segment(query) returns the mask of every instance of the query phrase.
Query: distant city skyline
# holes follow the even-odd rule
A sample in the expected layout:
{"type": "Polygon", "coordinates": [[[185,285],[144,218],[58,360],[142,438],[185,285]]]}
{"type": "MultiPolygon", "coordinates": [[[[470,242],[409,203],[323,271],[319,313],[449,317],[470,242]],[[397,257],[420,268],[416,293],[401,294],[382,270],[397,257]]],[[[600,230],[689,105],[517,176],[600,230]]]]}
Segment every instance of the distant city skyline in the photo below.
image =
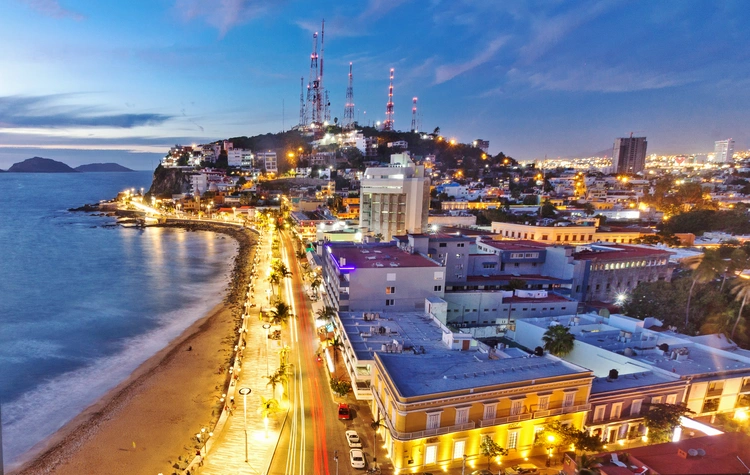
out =
{"type": "Polygon", "coordinates": [[[0,39],[12,47],[0,51],[0,169],[37,154],[74,165],[112,160],[134,169],[151,169],[172,145],[207,142],[236,136],[275,133],[298,123],[300,78],[308,79],[313,34],[325,17],[325,86],[330,95],[331,116],[343,120],[349,63],[353,62],[355,117],[362,123],[385,120],[389,71],[394,68],[395,129],[410,129],[412,97],[418,97],[423,131],[440,127],[443,134],[469,144],[478,137],[490,141],[489,153],[503,152],[520,160],[584,156],[610,148],[616,137],[648,136],[650,154],[711,153],[715,142],[733,137],[736,151],[749,148],[750,140],[746,118],[750,103],[749,47],[744,38],[750,12],[742,1],[657,3],[641,1],[513,2],[373,0],[349,3],[286,1],[274,6],[248,0],[176,0],[114,4],[80,0],[11,0],[3,5],[0,39]]]}

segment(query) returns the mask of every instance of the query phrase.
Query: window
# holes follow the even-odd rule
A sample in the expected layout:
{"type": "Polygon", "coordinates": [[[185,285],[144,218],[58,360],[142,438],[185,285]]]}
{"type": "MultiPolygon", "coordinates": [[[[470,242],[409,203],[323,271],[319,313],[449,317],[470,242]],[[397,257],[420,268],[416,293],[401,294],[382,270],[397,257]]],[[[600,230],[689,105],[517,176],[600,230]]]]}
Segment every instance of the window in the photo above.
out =
{"type": "Polygon", "coordinates": [[[595,409],[593,418],[593,422],[599,422],[603,420],[605,415],[606,405],[601,405],[603,406],[597,406],[595,409]]]}
{"type": "Polygon", "coordinates": [[[703,406],[702,413],[713,412],[717,411],[718,409],[720,398],[718,397],[714,397],[716,398],[709,398],[704,400],[704,404],[703,406]]]}
{"type": "Polygon", "coordinates": [[[470,407],[465,407],[461,408],[456,408],[456,418],[455,423],[456,425],[460,424],[463,424],[468,422],[469,411],[470,407]]]}
{"type": "Polygon", "coordinates": [[[508,431],[508,441],[506,447],[508,449],[516,449],[518,445],[519,434],[520,430],[510,430],[512,431],[508,431]]]}
{"type": "Polygon", "coordinates": [[[440,285],[436,285],[438,286],[434,286],[434,290],[435,292],[439,292],[442,291],[442,286],[440,285]]]}
{"type": "Polygon", "coordinates": [[[565,392],[562,407],[570,407],[574,405],[575,397],[575,392],[570,391],[572,392],[565,392]]]}
{"type": "Polygon", "coordinates": [[[483,419],[486,420],[490,419],[494,419],[496,416],[496,403],[491,403],[493,404],[485,404],[484,407],[483,419]]]}
{"type": "Polygon", "coordinates": [[[428,413],[427,416],[427,424],[426,429],[435,429],[440,427],[440,425],[441,413],[437,412],[439,413],[428,413]]]}
{"type": "Polygon", "coordinates": [[[459,243],[458,242],[457,247],[461,248],[465,247],[465,243],[459,243]]]}
{"type": "Polygon", "coordinates": [[[459,264],[455,265],[455,268],[458,269],[463,269],[464,265],[463,267],[463,264],[459,264]]]}
{"type": "Polygon", "coordinates": [[[387,273],[387,281],[396,281],[396,273],[387,273]]]}
{"type": "Polygon", "coordinates": [[[545,241],[548,240],[548,235],[544,234],[542,235],[541,236],[541,240],[545,241]]]}
{"type": "Polygon", "coordinates": [[[651,398],[651,403],[654,404],[661,404],[662,402],[662,397],[660,396],[656,396],[651,398]]]}
{"type": "Polygon", "coordinates": [[[459,259],[463,257],[463,254],[461,253],[457,253],[456,255],[456,259],[457,258],[459,259]]]}
{"type": "Polygon", "coordinates": [[[523,399],[519,399],[517,400],[512,400],[510,414],[512,416],[521,414],[523,410],[523,404],[524,400],[523,399]]]}
{"type": "Polygon", "coordinates": [[[455,275],[456,279],[461,279],[463,278],[463,274],[461,273],[456,273],[455,275]]]}
{"type": "Polygon", "coordinates": [[[484,262],[482,265],[484,269],[492,269],[496,268],[496,263],[484,262]]]}
{"type": "Polygon", "coordinates": [[[610,419],[615,420],[620,418],[621,417],[622,407],[622,403],[613,403],[610,415],[610,419]]]}
{"type": "Polygon", "coordinates": [[[425,456],[425,464],[428,465],[435,464],[437,460],[437,444],[426,445],[425,456]]]}
{"type": "Polygon", "coordinates": [[[462,459],[465,452],[465,448],[466,442],[465,440],[456,440],[458,441],[454,441],[453,448],[453,459],[462,459]]]}
{"type": "Polygon", "coordinates": [[[443,272],[437,271],[438,272],[434,272],[434,280],[443,280],[444,274],[443,276],[443,272]]]}
{"type": "Polygon", "coordinates": [[[630,412],[630,416],[632,417],[639,416],[641,411],[642,401],[641,399],[637,400],[633,400],[631,404],[630,412]]]}
{"type": "Polygon", "coordinates": [[[442,248],[447,247],[447,243],[439,243],[439,247],[442,248]]]}
{"type": "Polygon", "coordinates": [[[388,306],[394,306],[395,304],[395,300],[393,299],[386,299],[385,305],[388,306]]]}
{"type": "Polygon", "coordinates": [[[386,294],[395,294],[395,287],[386,287],[386,294]]]}
{"type": "Polygon", "coordinates": [[[677,395],[676,394],[672,394],[667,396],[666,401],[667,404],[676,404],[676,399],[677,395]]]}

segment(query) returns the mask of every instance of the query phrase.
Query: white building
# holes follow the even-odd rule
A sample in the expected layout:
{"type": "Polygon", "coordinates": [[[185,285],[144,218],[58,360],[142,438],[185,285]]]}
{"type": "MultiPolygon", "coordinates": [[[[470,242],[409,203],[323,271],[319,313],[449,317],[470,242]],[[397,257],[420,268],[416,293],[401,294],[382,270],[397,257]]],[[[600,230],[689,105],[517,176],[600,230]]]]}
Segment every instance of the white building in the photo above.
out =
{"type": "Polygon", "coordinates": [[[241,167],[248,163],[252,163],[252,153],[250,150],[238,148],[231,148],[227,150],[227,154],[228,166],[233,167],[241,167]]]}
{"type": "Polygon", "coordinates": [[[719,163],[733,163],[734,145],[734,140],[730,138],[730,139],[715,142],[714,162],[719,163]]]}
{"type": "Polygon", "coordinates": [[[268,151],[266,152],[259,152],[255,154],[255,158],[256,168],[263,167],[267,173],[278,173],[277,158],[276,152],[268,151]]]}
{"type": "Polygon", "coordinates": [[[415,165],[408,154],[392,154],[389,167],[367,168],[361,182],[360,199],[360,225],[365,233],[382,234],[385,240],[390,240],[392,236],[409,233],[418,234],[427,229],[429,204],[430,180],[425,175],[424,165],[415,165]]]}

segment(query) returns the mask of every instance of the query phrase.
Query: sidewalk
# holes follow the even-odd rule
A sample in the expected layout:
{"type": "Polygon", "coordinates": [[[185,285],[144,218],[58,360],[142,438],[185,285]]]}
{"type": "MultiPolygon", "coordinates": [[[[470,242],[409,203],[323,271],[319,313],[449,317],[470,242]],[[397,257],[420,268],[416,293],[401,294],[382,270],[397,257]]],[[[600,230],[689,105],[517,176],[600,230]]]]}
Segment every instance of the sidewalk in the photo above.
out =
{"type": "Polygon", "coordinates": [[[191,475],[262,474],[266,473],[279,439],[286,412],[270,416],[267,429],[258,411],[261,401],[261,396],[267,399],[274,397],[272,387],[268,385],[267,372],[278,367],[280,344],[279,340],[269,340],[259,316],[260,309],[265,302],[266,290],[269,286],[265,276],[271,254],[270,233],[261,234],[254,250],[254,268],[256,273],[249,290],[242,327],[238,330],[244,334],[237,352],[236,363],[230,371],[235,375],[226,394],[225,405],[215,429],[216,433],[207,442],[205,448],[188,468],[191,475]],[[245,397],[239,394],[239,388],[249,388],[252,392],[245,397]],[[245,427],[245,408],[246,412],[246,432],[245,427]],[[246,398],[247,407],[243,406],[246,398]],[[252,302],[257,305],[251,308],[252,302]]]}

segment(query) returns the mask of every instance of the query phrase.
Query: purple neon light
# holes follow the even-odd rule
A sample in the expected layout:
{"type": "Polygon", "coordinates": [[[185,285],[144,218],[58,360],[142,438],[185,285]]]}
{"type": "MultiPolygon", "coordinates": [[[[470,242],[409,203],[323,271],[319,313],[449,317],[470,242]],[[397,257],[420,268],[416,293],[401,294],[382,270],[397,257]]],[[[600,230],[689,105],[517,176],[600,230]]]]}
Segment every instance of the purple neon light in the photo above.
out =
{"type": "Polygon", "coordinates": [[[326,248],[333,259],[334,262],[339,270],[356,270],[355,266],[341,266],[338,259],[332,252],[330,246],[326,246],[326,248]]]}

